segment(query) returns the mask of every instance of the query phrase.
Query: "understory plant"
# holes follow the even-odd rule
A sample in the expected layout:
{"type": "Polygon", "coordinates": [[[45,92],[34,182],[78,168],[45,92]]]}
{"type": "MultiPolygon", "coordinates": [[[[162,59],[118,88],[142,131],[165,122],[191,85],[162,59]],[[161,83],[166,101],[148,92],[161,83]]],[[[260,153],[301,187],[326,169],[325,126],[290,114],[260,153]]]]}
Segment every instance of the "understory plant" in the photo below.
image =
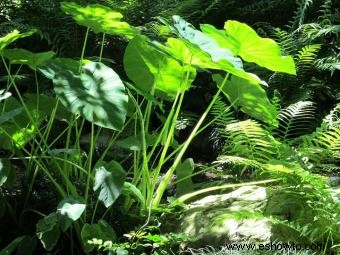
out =
{"type": "MultiPolygon", "coordinates": [[[[193,162],[184,156],[194,138],[217,121],[234,106],[246,114],[273,129],[278,128],[277,109],[268,98],[264,87],[269,85],[255,74],[246,71],[246,66],[253,64],[272,71],[295,75],[297,71],[292,56],[283,55],[277,43],[271,39],[261,37],[249,26],[241,22],[230,20],[225,23],[224,29],[220,30],[209,24],[202,24],[199,31],[179,16],[159,26],[168,32],[162,38],[148,38],[141,30],[122,21],[122,14],[107,7],[97,4],[84,7],[72,2],[61,2],[61,9],[86,30],[81,56],[75,59],[56,57],[53,51],[34,53],[25,49],[7,47],[21,38],[32,36],[36,31],[21,33],[15,30],[0,39],[0,54],[5,75],[5,85],[0,94],[1,106],[1,147],[4,154],[0,160],[1,215],[9,215],[17,226],[23,225],[28,216],[34,214],[36,221],[36,236],[46,251],[58,250],[58,241],[62,238],[71,238],[70,253],[93,252],[95,240],[115,244],[118,240],[117,230],[112,222],[118,207],[124,215],[132,211],[147,221],[139,230],[139,235],[148,224],[152,211],[159,209],[164,201],[166,191],[175,173],[181,178],[176,183],[186,183],[192,176],[193,162]],[[180,144],[175,138],[176,127],[181,112],[185,95],[195,81],[197,73],[210,77],[216,83],[216,92],[184,142],[180,144]],[[118,74],[103,58],[104,41],[118,36],[127,42],[123,60],[125,74],[118,74]],[[30,202],[35,195],[40,182],[44,182],[55,198],[50,209],[32,207],[30,202]],[[86,54],[88,38],[91,32],[101,36],[102,42],[98,56],[92,58],[86,54]],[[231,103],[212,119],[206,117],[222,96],[231,103]],[[23,72],[30,72],[35,85],[24,92],[20,87],[20,78],[23,72]],[[19,184],[14,180],[16,175],[25,181],[22,203],[16,204],[13,200],[19,184]],[[53,85],[50,90],[41,90],[41,84],[50,81],[53,85]],[[161,124],[155,127],[151,121],[157,115],[161,124]]],[[[248,148],[235,142],[230,151],[240,150],[263,167],[270,169],[277,167],[276,163],[270,161],[279,144],[254,121],[248,120],[242,123],[261,142],[259,155],[255,144],[248,148]]],[[[32,254],[35,247],[35,237],[28,233],[17,238],[2,251],[9,254],[26,249],[27,254],[32,254]]],[[[219,189],[276,182],[278,176],[270,176],[257,182],[215,187],[219,189]]],[[[226,126],[230,132],[241,127],[236,123],[226,126]]],[[[189,185],[181,194],[187,194],[193,191],[189,185]]]]}

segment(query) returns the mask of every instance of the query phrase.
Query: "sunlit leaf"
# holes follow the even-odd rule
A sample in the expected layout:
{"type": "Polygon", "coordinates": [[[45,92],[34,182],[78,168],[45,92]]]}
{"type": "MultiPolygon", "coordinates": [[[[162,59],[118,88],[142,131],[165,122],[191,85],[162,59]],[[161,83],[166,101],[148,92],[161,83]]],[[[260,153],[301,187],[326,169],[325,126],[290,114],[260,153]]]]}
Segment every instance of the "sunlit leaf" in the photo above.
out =
{"type": "Polygon", "coordinates": [[[41,65],[46,61],[52,58],[55,54],[53,51],[34,53],[24,49],[5,49],[2,54],[5,58],[9,59],[11,64],[21,64],[28,65],[31,69],[36,70],[37,67],[41,65]]]}
{"type": "Polygon", "coordinates": [[[60,202],[57,209],[57,213],[61,215],[59,222],[61,229],[65,232],[73,222],[78,220],[84,211],[86,206],[85,204],[79,201],[72,198],[67,198],[60,202]]]}
{"type": "Polygon", "coordinates": [[[99,126],[115,130],[121,130],[124,124],[127,112],[128,102],[128,97],[123,83],[118,76],[112,69],[101,63],[89,62],[83,65],[81,74],[78,73],[79,62],[72,60],[65,61],[57,58],[55,61],[50,61],[38,70],[42,72],[48,77],[53,79],[54,89],[62,104],[70,111],[75,114],[79,114],[87,120],[94,123],[99,126]]]}
{"type": "Polygon", "coordinates": [[[228,37],[228,41],[234,46],[233,49],[237,55],[246,61],[255,63],[270,70],[280,72],[284,72],[290,74],[296,74],[295,65],[292,56],[282,56],[280,48],[277,43],[273,40],[268,38],[262,38],[250,27],[244,23],[239,22],[230,20],[226,22],[224,27],[227,33],[228,37]]]}
{"type": "Polygon", "coordinates": [[[99,190],[100,191],[98,199],[104,203],[107,208],[111,206],[121,194],[124,183],[126,177],[126,173],[120,164],[114,161],[109,162],[109,163],[101,161],[96,164],[95,169],[95,180],[93,189],[95,191],[99,190]]]}
{"type": "Polygon", "coordinates": [[[196,70],[188,65],[182,66],[175,60],[160,53],[148,44],[145,37],[138,36],[132,39],[126,49],[124,56],[124,67],[128,76],[135,84],[139,89],[149,93],[154,88],[159,95],[163,94],[171,97],[175,96],[178,91],[182,92],[188,89],[196,76],[196,70]],[[186,82],[187,73],[189,73],[187,82],[186,82]]]}
{"type": "MultiPolygon", "coordinates": [[[[257,83],[253,83],[247,80],[234,76],[232,76],[230,81],[227,82],[223,89],[223,92],[234,107],[239,108],[248,115],[271,125],[276,126],[278,125],[276,108],[271,103],[268,98],[264,89],[257,83]]],[[[218,75],[213,75],[214,81],[220,86],[223,80],[222,76],[218,75]]]]}
{"type": "Polygon", "coordinates": [[[107,34],[124,36],[128,38],[132,38],[139,33],[137,29],[131,26],[127,23],[120,20],[124,17],[122,14],[107,7],[99,4],[93,4],[83,7],[73,2],[61,2],[61,9],[66,13],[71,15],[79,25],[85,26],[90,28],[96,33],[107,33],[107,34]]]}
{"type": "Polygon", "coordinates": [[[0,89],[0,102],[10,97],[11,97],[12,93],[7,91],[3,89],[0,89]]]}
{"type": "Polygon", "coordinates": [[[194,28],[191,24],[187,22],[179,16],[173,16],[174,26],[181,37],[198,46],[202,50],[208,53],[211,57],[212,61],[217,62],[221,60],[225,60],[229,62],[235,68],[243,70],[243,65],[242,60],[234,56],[233,52],[228,48],[220,46],[214,39],[198,30],[194,28]]]}
{"type": "Polygon", "coordinates": [[[198,68],[205,69],[222,70],[226,72],[237,76],[251,81],[260,83],[261,81],[255,74],[248,73],[241,69],[236,68],[232,63],[225,59],[217,61],[213,61],[210,55],[206,52],[201,49],[196,45],[183,39],[172,38],[168,38],[168,39],[165,45],[156,42],[152,42],[159,50],[172,57],[181,63],[186,65],[190,65],[198,68]]]}
{"type": "Polygon", "coordinates": [[[17,30],[15,30],[10,33],[4,36],[5,37],[0,37],[0,55],[2,55],[2,51],[9,45],[15,41],[21,38],[27,37],[30,36],[36,32],[36,30],[31,30],[24,33],[21,33],[17,30]]]}

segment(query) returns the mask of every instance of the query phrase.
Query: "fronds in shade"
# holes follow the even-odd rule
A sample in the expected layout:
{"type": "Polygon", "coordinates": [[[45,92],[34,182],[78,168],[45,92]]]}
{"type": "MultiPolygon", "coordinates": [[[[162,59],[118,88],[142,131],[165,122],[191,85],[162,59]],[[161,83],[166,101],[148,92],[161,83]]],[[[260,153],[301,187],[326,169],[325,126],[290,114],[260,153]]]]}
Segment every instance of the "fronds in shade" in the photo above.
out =
{"type": "Polygon", "coordinates": [[[328,57],[317,59],[314,64],[316,68],[320,70],[321,71],[326,71],[331,72],[331,76],[336,70],[340,70],[340,52],[339,54],[330,56],[328,57]]]}
{"type": "Polygon", "coordinates": [[[278,116],[279,123],[279,127],[275,131],[276,136],[280,137],[284,141],[301,136],[302,135],[310,133],[314,129],[315,114],[316,108],[314,103],[310,101],[300,101],[293,104],[281,110],[278,116]]]}
{"type": "Polygon", "coordinates": [[[297,0],[298,7],[299,8],[295,11],[293,19],[290,23],[292,24],[290,26],[292,29],[293,30],[297,28],[303,24],[305,19],[306,13],[309,7],[313,4],[313,0],[297,0]]]}

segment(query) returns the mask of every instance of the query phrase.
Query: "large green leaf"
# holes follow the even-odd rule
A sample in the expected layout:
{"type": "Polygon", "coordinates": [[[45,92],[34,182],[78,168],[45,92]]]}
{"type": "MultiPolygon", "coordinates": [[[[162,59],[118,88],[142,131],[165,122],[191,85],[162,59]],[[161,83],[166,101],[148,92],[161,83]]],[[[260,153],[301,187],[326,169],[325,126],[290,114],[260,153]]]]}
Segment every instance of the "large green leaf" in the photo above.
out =
{"type": "Polygon", "coordinates": [[[5,36],[0,38],[0,55],[1,55],[3,50],[9,45],[15,41],[21,38],[27,37],[30,36],[36,32],[36,30],[31,30],[24,33],[21,33],[17,30],[15,30],[5,36]]]}
{"type": "Polygon", "coordinates": [[[73,222],[78,220],[84,211],[86,206],[85,204],[79,201],[72,198],[67,198],[65,199],[59,203],[57,210],[58,214],[61,215],[59,221],[61,229],[65,232],[70,226],[73,222]]]}
{"type": "Polygon", "coordinates": [[[192,176],[195,164],[192,158],[188,158],[176,168],[176,172],[178,183],[177,181],[176,188],[176,196],[178,197],[183,195],[194,191],[193,183],[191,177],[192,176]]]}
{"type": "Polygon", "coordinates": [[[53,213],[49,215],[40,220],[37,224],[37,231],[36,229],[37,236],[40,240],[43,245],[43,246],[47,251],[51,251],[54,248],[58,241],[61,233],[59,225],[59,216],[57,213],[53,213]]]}
{"type": "Polygon", "coordinates": [[[246,61],[255,63],[270,70],[280,72],[284,72],[290,74],[296,74],[295,65],[292,56],[282,56],[280,48],[277,43],[273,40],[268,38],[262,38],[250,27],[244,23],[239,22],[230,20],[226,22],[224,27],[226,31],[228,38],[229,43],[233,45],[232,50],[239,56],[246,61]]]}
{"type": "Polygon", "coordinates": [[[81,232],[81,237],[83,244],[85,252],[90,252],[96,247],[91,245],[87,242],[93,240],[94,238],[103,241],[103,243],[106,241],[111,241],[113,242],[117,240],[117,236],[115,232],[112,228],[107,222],[103,220],[99,220],[98,224],[85,224],[82,229],[81,232]]]}
{"type": "Polygon", "coordinates": [[[124,55],[124,67],[128,76],[135,84],[139,89],[148,93],[155,89],[158,94],[172,97],[175,96],[178,91],[182,92],[188,89],[196,76],[196,70],[188,65],[182,66],[177,61],[158,52],[155,48],[148,44],[147,39],[141,36],[137,36],[129,42],[124,55]],[[187,73],[189,73],[187,82],[185,82],[187,73]]]}
{"type": "Polygon", "coordinates": [[[225,59],[222,59],[218,61],[213,61],[208,53],[204,51],[198,46],[184,39],[168,38],[167,42],[165,45],[155,42],[153,42],[156,47],[161,51],[169,55],[181,63],[185,65],[191,65],[198,68],[220,70],[222,70],[226,72],[248,80],[255,82],[261,83],[262,81],[254,74],[245,72],[244,70],[237,68],[229,61],[225,59]]]}
{"type": "Polygon", "coordinates": [[[124,182],[123,188],[122,190],[122,194],[127,195],[133,196],[136,199],[143,205],[145,205],[145,198],[142,194],[140,190],[134,185],[128,182],[124,182]]]}
{"type": "Polygon", "coordinates": [[[17,49],[7,49],[3,50],[3,53],[2,53],[5,58],[9,59],[11,64],[21,64],[28,65],[31,69],[36,70],[37,67],[41,65],[46,61],[52,58],[55,54],[53,51],[34,53],[24,49],[19,49],[15,48],[17,49]]]}
{"type": "Polygon", "coordinates": [[[87,62],[82,68],[82,74],[78,73],[79,62],[71,60],[66,61],[58,59],[54,61],[50,61],[45,65],[39,69],[48,77],[53,78],[54,89],[62,104],[74,114],[79,114],[87,120],[94,123],[99,126],[115,130],[121,130],[124,124],[127,112],[128,102],[128,97],[123,83],[118,76],[112,69],[101,63],[91,62],[87,62]]]}
{"type": "Polygon", "coordinates": [[[46,61],[43,65],[38,67],[38,69],[43,75],[49,79],[54,79],[58,73],[60,73],[66,70],[69,71],[73,73],[77,73],[79,72],[79,68],[85,64],[90,62],[91,61],[84,59],[81,63],[80,61],[68,58],[55,58],[57,59],[52,59],[48,61],[46,61]]]}
{"type": "Polygon", "coordinates": [[[202,50],[208,53],[211,57],[212,61],[217,62],[223,60],[228,61],[235,68],[243,70],[243,65],[242,60],[234,56],[233,52],[229,48],[221,47],[214,39],[198,30],[194,28],[191,24],[187,22],[179,16],[173,16],[174,26],[181,37],[198,46],[202,50]]]}
{"type": "MultiPolygon", "coordinates": [[[[266,123],[274,126],[278,126],[277,116],[277,112],[275,106],[271,104],[264,89],[257,83],[253,83],[235,76],[232,76],[230,81],[227,82],[223,89],[223,92],[226,96],[230,102],[236,108],[241,108],[241,110],[250,116],[262,121],[266,123]]],[[[213,75],[214,81],[220,86],[224,78],[220,75],[213,75]]]]}
{"type": "Polygon", "coordinates": [[[38,221],[37,226],[36,232],[38,237],[42,243],[44,248],[48,251],[50,251],[54,248],[58,241],[61,233],[66,231],[74,221],[78,220],[84,211],[85,209],[85,204],[75,199],[70,197],[65,199],[59,203],[57,211],[50,214],[42,219],[38,221]]]}
{"type": "Polygon", "coordinates": [[[136,28],[131,26],[127,23],[120,20],[124,17],[122,14],[107,7],[99,4],[93,4],[83,7],[73,2],[61,2],[61,9],[66,13],[72,15],[73,19],[80,25],[88,27],[92,29],[96,33],[108,33],[106,34],[125,36],[129,38],[133,37],[140,32],[136,28]]]}
{"type": "Polygon", "coordinates": [[[93,186],[94,191],[100,190],[98,199],[104,203],[107,208],[111,206],[121,194],[122,190],[126,177],[126,173],[122,167],[117,161],[105,162],[101,161],[96,164],[95,169],[95,177],[94,188],[93,186]]]}

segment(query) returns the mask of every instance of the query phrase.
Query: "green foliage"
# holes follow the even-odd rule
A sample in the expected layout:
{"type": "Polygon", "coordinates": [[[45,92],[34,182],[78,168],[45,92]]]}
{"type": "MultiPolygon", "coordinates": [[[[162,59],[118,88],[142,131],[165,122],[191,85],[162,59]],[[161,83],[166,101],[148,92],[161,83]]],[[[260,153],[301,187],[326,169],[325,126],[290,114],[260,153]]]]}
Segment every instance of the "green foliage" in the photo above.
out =
{"type": "Polygon", "coordinates": [[[104,203],[107,208],[111,206],[119,196],[121,194],[124,183],[126,177],[126,173],[119,163],[115,162],[116,161],[112,161],[108,163],[104,162],[98,162],[95,167],[95,175],[94,188],[93,186],[94,191],[100,190],[98,199],[104,203]]]}
{"type": "Polygon", "coordinates": [[[112,69],[101,63],[90,62],[83,65],[81,73],[75,72],[76,66],[71,69],[67,69],[66,65],[55,67],[55,61],[51,64],[47,63],[44,67],[40,67],[40,70],[52,69],[55,74],[52,78],[54,85],[54,89],[57,95],[65,107],[69,109],[72,113],[81,115],[89,121],[94,123],[100,126],[116,130],[121,130],[124,124],[127,112],[127,103],[128,99],[126,94],[124,86],[118,75],[112,69]],[[63,68],[62,72],[58,71],[63,68]]]}
{"type": "Polygon", "coordinates": [[[62,232],[64,232],[70,227],[73,222],[78,220],[84,211],[86,206],[86,205],[72,198],[67,198],[60,202],[58,206],[57,211],[52,213],[40,220],[37,224],[37,228],[36,232],[38,237],[47,251],[51,251],[56,245],[62,232]]]}
{"type": "Polygon", "coordinates": [[[104,33],[112,35],[118,35],[125,36],[131,38],[138,34],[138,30],[133,27],[131,27],[128,23],[119,21],[123,18],[122,14],[102,5],[96,4],[83,7],[73,2],[61,2],[61,9],[66,13],[71,15],[76,21],[79,25],[85,26],[92,29],[96,33],[104,33]]]}
{"type": "Polygon", "coordinates": [[[189,89],[196,76],[196,72],[195,69],[189,66],[182,66],[175,60],[161,54],[148,44],[147,38],[138,36],[129,42],[124,55],[124,67],[128,76],[136,85],[140,89],[148,93],[156,93],[161,95],[163,94],[167,97],[174,97],[179,92],[183,92],[189,89]],[[187,74],[189,78],[186,78],[187,74]]]}
{"type": "Polygon", "coordinates": [[[94,238],[99,239],[104,241],[102,242],[109,242],[107,241],[115,242],[117,238],[116,234],[110,225],[104,220],[99,220],[98,224],[85,224],[82,229],[81,232],[81,237],[84,247],[85,252],[91,252],[96,247],[90,244],[90,243],[94,238]]]}
{"type": "Polygon", "coordinates": [[[2,54],[5,58],[9,59],[11,64],[25,64],[27,65],[34,70],[36,70],[38,66],[42,65],[43,63],[52,58],[55,54],[55,53],[51,51],[38,53],[33,53],[29,51],[22,49],[7,49],[9,50],[4,50],[2,54]]]}
{"type": "Polygon", "coordinates": [[[287,107],[281,110],[278,116],[279,126],[276,131],[277,135],[284,141],[288,141],[288,139],[297,137],[311,132],[313,128],[315,120],[315,113],[316,109],[314,103],[310,101],[298,101],[298,102],[287,107]]]}
{"type": "MultiPolygon", "coordinates": [[[[262,121],[270,125],[277,126],[277,122],[276,117],[277,114],[276,109],[271,103],[267,97],[265,90],[258,84],[233,76],[226,84],[226,85],[223,89],[223,93],[225,94],[229,101],[236,109],[240,108],[244,112],[250,116],[262,121]]],[[[223,80],[223,78],[219,75],[214,75],[213,77],[214,81],[218,84],[219,87],[223,80]]]]}

